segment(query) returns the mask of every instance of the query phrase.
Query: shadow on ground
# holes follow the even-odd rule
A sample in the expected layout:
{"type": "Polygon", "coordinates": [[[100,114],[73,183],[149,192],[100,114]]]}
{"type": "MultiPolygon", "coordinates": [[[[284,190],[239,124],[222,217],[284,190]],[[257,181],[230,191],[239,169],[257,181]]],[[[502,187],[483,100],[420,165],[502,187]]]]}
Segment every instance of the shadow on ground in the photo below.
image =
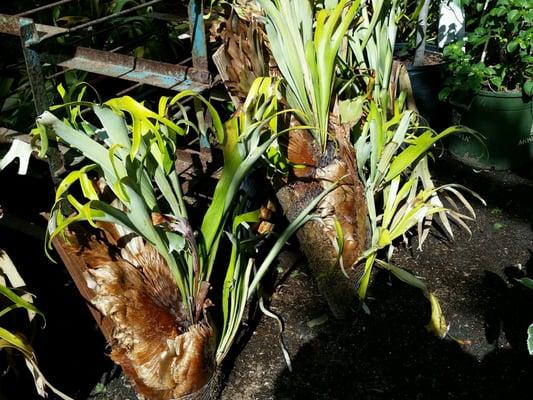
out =
{"type": "Polygon", "coordinates": [[[472,238],[460,233],[456,242],[448,243],[434,237],[429,244],[430,250],[423,253],[406,252],[398,258],[400,265],[427,278],[428,285],[438,293],[447,317],[452,324],[451,334],[444,340],[437,339],[423,328],[429,317],[429,309],[426,299],[419,293],[384,273],[379,274],[374,282],[370,299],[371,315],[360,315],[356,320],[348,322],[330,321],[318,335],[299,349],[293,360],[294,373],[290,373],[286,368],[276,378],[273,399],[532,399],[533,393],[530,383],[533,378],[533,357],[529,356],[526,346],[527,328],[533,321],[533,291],[517,283],[517,278],[533,275],[533,236],[531,230],[533,222],[533,188],[532,171],[521,176],[505,172],[485,171],[479,173],[451,159],[438,163],[437,176],[444,182],[458,182],[475,190],[487,200],[488,207],[475,206],[478,219],[472,238]],[[520,264],[529,257],[529,263],[520,264]]]}
{"type": "Polygon", "coordinates": [[[419,291],[411,288],[384,272],[377,274],[371,286],[368,302],[372,314],[359,313],[349,321],[336,321],[331,318],[319,326],[309,326],[310,321],[327,312],[327,308],[317,294],[312,279],[304,273],[292,278],[273,296],[272,307],[286,322],[285,339],[292,357],[293,373],[288,371],[277,347],[277,335],[274,324],[263,320],[235,362],[234,369],[229,373],[222,400],[348,399],[532,399],[533,395],[530,382],[533,377],[533,357],[528,354],[526,347],[527,328],[533,321],[533,292],[518,284],[516,279],[526,275],[533,276],[531,254],[533,247],[533,180],[530,171],[520,175],[507,172],[487,171],[474,171],[446,157],[439,165],[435,175],[440,183],[457,182],[475,190],[487,201],[487,207],[472,199],[477,219],[470,223],[472,235],[456,229],[455,241],[447,241],[438,233],[429,238],[422,253],[416,249],[416,240],[407,248],[399,248],[394,263],[423,278],[429,287],[438,297],[450,328],[449,335],[442,341],[425,330],[430,314],[428,302],[419,291]]]}
{"type": "MultiPolygon", "coordinates": [[[[429,308],[425,299],[419,292],[406,286],[395,280],[390,286],[388,274],[382,273],[375,281],[372,292],[371,315],[361,315],[351,323],[331,321],[319,335],[301,347],[293,359],[293,373],[286,369],[279,375],[275,385],[274,399],[531,399],[531,378],[533,374],[533,359],[523,349],[526,342],[526,331],[521,324],[515,324],[516,330],[508,326],[505,334],[519,338],[520,348],[495,349],[478,361],[476,357],[464,351],[459,342],[452,339],[441,340],[426,331],[424,326],[429,316],[429,308]]],[[[505,305],[513,307],[513,315],[523,316],[522,320],[531,315],[532,295],[526,291],[522,293],[524,297],[512,299],[517,302],[505,305]]]]}
{"type": "Polygon", "coordinates": [[[510,216],[516,217],[528,220],[533,228],[533,162],[516,171],[504,171],[484,170],[478,171],[456,160],[450,156],[446,156],[439,159],[439,162],[432,163],[432,171],[441,182],[453,182],[461,184],[478,193],[485,199],[490,207],[498,207],[506,212],[510,216]]]}

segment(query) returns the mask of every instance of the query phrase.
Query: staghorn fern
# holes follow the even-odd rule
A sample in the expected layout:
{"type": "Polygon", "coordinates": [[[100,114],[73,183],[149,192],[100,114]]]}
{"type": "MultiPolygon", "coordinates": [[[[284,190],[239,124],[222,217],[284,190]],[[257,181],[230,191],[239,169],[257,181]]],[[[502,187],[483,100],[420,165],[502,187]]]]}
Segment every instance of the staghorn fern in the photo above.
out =
{"type": "Polygon", "coordinates": [[[321,199],[337,186],[330,185],[281,233],[259,266],[246,247],[258,240],[257,234],[251,230],[250,225],[259,221],[259,211],[247,209],[246,199],[241,192],[241,183],[264,153],[284,131],[278,131],[276,121],[278,116],[293,110],[278,111],[278,81],[272,78],[260,78],[255,81],[243,106],[224,124],[213,106],[202,97],[191,92],[183,92],[170,99],[162,97],[157,113],[128,97],[113,99],[101,105],[90,104],[102,127],[92,127],[90,131],[74,129],[69,121],[61,121],[48,111],[39,118],[40,124],[51,129],[66,144],[81,151],[91,163],[69,173],[58,187],[50,225],[50,240],[63,233],[72,223],[85,221],[97,228],[106,222],[116,226],[127,236],[132,234],[154,248],[161,256],[172,273],[182,304],[175,309],[186,310],[188,324],[197,324],[207,318],[201,311],[206,304],[206,290],[210,285],[221,294],[220,307],[222,318],[216,341],[215,360],[219,365],[228,352],[240,326],[247,303],[257,292],[260,281],[290,236],[300,227],[314,217],[311,213],[321,199]],[[215,189],[211,203],[203,215],[201,225],[195,234],[188,219],[188,212],[174,166],[176,138],[191,129],[204,132],[187,118],[185,108],[179,103],[192,95],[209,110],[213,122],[211,128],[222,150],[224,162],[220,179],[215,189]],[[95,189],[91,176],[96,175],[104,180],[106,188],[112,193],[111,202],[102,196],[103,190],[95,189]],[[182,111],[182,120],[172,121],[166,118],[168,106],[178,106],[182,111]],[[223,284],[212,282],[214,268],[222,268],[223,284]],[[224,240],[231,246],[229,258],[218,249],[224,240]],[[64,202],[68,203],[74,212],[65,214],[64,202]],[[73,194],[76,188],[81,189],[82,196],[77,198],[73,194]]]}
{"type": "Polygon", "coordinates": [[[358,289],[360,300],[365,299],[372,269],[375,264],[390,271],[401,279],[422,290],[432,304],[432,319],[428,327],[440,336],[446,334],[446,327],[437,300],[420,280],[389,263],[394,251],[396,242],[415,230],[418,235],[420,249],[426,238],[433,221],[437,220],[449,237],[453,238],[452,221],[469,232],[466,222],[475,218],[474,210],[461,192],[466,192],[483,201],[478,195],[460,185],[448,184],[436,187],[429,172],[428,159],[435,144],[446,136],[460,132],[476,133],[464,127],[451,127],[439,133],[420,125],[416,110],[405,109],[406,96],[404,92],[396,99],[396,74],[403,72],[394,70],[393,56],[398,20],[403,14],[400,1],[362,0],[361,17],[356,25],[351,27],[347,34],[348,45],[342,55],[344,68],[338,69],[346,98],[340,102],[341,119],[356,125],[354,142],[358,173],[364,185],[370,225],[371,238],[367,249],[357,262],[364,263],[358,289]],[[349,71],[361,71],[356,77],[350,77],[349,71]],[[466,208],[466,213],[461,211],[460,206],[466,208]],[[380,259],[382,253],[387,260],[380,259]]]}
{"type": "Polygon", "coordinates": [[[436,142],[465,128],[451,127],[438,134],[428,128],[423,128],[418,125],[418,116],[411,110],[401,110],[400,102],[396,102],[393,116],[387,119],[386,110],[371,102],[367,120],[355,144],[360,175],[365,186],[365,193],[369,210],[369,217],[372,235],[370,248],[360,257],[360,261],[366,260],[363,276],[359,288],[360,299],[364,299],[372,267],[378,252],[383,249],[387,250],[387,259],[392,258],[395,240],[405,237],[408,232],[416,227],[419,238],[419,247],[421,247],[428,234],[429,226],[435,214],[449,236],[454,237],[450,219],[469,231],[465,222],[476,217],[473,209],[459,190],[466,191],[485,203],[480,197],[471,191],[457,184],[448,184],[435,187],[430,175],[428,165],[429,153],[436,142]],[[458,203],[466,207],[467,214],[461,213],[458,203]],[[444,207],[443,197],[447,199],[448,207],[444,207]]]}
{"type": "Polygon", "coordinates": [[[286,99],[290,107],[302,111],[301,120],[307,125],[313,127],[313,137],[321,148],[325,149],[328,138],[329,115],[334,91],[337,55],[346,32],[359,10],[359,1],[344,0],[329,2],[313,16],[313,7],[309,0],[282,1],[278,0],[258,0],[265,14],[265,25],[272,53],[286,82],[286,99]]]}
{"type": "Polygon", "coordinates": [[[402,2],[379,0],[309,2],[305,0],[286,2],[271,0],[259,0],[265,14],[265,23],[273,55],[286,82],[286,98],[291,107],[303,111],[302,122],[315,127],[314,140],[323,145],[327,137],[327,126],[323,121],[338,112],[342,124],[352,127],[353,143],[356,154],[356,169],[364,188],[371,234],[366,250],[356,262],[365,264],[359,282],[359,298],[364,301],[372,269],[375,264],[390,271],[405,281],[423,290],[432,304],[433,314],[430,328],[442,336],[446,331],[438,302],[421,281],[388,262],[393,254],[395,242],[416,228],[420,247],[426,239],[432,220],[437,219],[449,236],[454,237],[450,220],[469,231],[466,221],[476,218],[473,209],[460,191],[477,195],[459,185],[451,184],[435,187],[427,164],[432,147],[441,139],[451,134],[468,129],[461,127],[450,127],[440,134],[420,125],[415,111],[404,109],[405,94],[396,102],[396,72],[393,67],[393,55],[398,21],[402,14],[402,2]],[[325,43],[329,43],[328,52],[316,51],[325,43]],[[378,258],[383,250],[387,261],[378,258]],[[466,208],[466,214],[460,211],[459,204],[466,208]],[[314,17],[312,3],[318,11],[314,17]],[[330,23],[328,30],[322,28],[330,23]],[[336,18],[342,18],[341,24],[336,18]]]}

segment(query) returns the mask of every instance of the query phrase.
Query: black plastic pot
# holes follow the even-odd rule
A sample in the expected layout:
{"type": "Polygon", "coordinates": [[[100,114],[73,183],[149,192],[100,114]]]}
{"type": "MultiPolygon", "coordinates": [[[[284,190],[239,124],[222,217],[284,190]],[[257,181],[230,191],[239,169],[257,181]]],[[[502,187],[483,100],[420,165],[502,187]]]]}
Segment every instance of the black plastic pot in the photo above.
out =
{"type": "Polygon", "coordinates": [[[446,128],[451,125],[451,109],[449,105],[439,100],[438,95],[442,87],[443,77],[443,68],[444,64],[439,64],[420,66],[407,65],[407,69],[411,84],[416,105],[421,115],[428,123],[433,128],[438,131],[446,128]]]}
{"type": "MultiPolygon", "coordinates": [[[[445,64],[441,62],[437,64],[433,64],[418,66],[413,66],[410,62],[402,61],[406,66],[412,89],[415,102],[418,110],[420,114],[429,126],[438,131],[445,129],[451,125],[451,107],[446,103],[439,100],[438,95],[443,86],[443,79],[445,64]]],[[[432,54],[441,57],[442,53],[438,52],[436,46],[427,46],[426,54],[432,54]]],[[[395,46],[395,53],[399,54],[406,45],[401,43],[395,46]]]]}

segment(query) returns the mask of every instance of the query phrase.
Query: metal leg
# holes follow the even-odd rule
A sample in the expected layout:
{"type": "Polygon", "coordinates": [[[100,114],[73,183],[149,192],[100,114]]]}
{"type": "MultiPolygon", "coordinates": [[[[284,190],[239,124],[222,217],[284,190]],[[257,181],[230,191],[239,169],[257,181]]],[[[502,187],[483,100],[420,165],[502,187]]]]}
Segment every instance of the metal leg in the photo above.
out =
{"type": "MultiPolygon", "coordinates": [[[[200,72],[205,72],[202,77],[202,81],[209,81],[210,77],[208,70],[207,50],[205,36],[205,30],[203,18],[203,4],[202,0],[189,0],[189,18],[191,29],[192,53],[193,67],[200,72]]],[[[205,157],[210,158],[210,144],[207,136],[201,134],[200,139],[200,148],[205,157]]]]}
{"type": "Polygon", "coordinates": [[[33,20],[25,18],[21,18],[20,21],[20,30],[23,52],[31,88],[34,99],[35,108],[38,115],[44,112],[49,106],[39,53],[30,45],[38,43],[39,39],[37,31],[33,20]]]}
{"type": "MultiPolygon", "coordinates": [[[[31,46],[39,42],[38,34],[33,20],[25,18],[20,19],[20,33],[24,57],[37,116],[41,114],[48,109],[50,104],[47,94],[40,56],[36,48],[31,46]]],[[[50,171],[52,179],[56,186],[60,181],[59,176],[65,171],[63,159],[62,155],[56,146],[50,143],[47,154],[50,171]]]]}
{"type": "Polygon", "coordinates": [[[207,51],[205,37],[205,30],[203,18],[203,4],[202,0],[190,0],[188,9],[189,13],[189,19],[191,28],[192,48],[193,67],[198,70],[208,71],[207,51]]]}

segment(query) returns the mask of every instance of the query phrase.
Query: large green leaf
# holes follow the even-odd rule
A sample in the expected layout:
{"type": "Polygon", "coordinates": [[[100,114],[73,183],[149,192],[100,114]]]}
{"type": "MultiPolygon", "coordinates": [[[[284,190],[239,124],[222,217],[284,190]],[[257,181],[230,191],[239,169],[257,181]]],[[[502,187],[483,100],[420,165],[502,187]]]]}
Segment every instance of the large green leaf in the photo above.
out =
{"type": "Polygon", "coordinates": [[[131,143],[127,126],[123,118],[118,115],[108,108],[97,105],[94,105],[93,109],[103,126],[112,143],[117,144],[126,149],[131,149],[131,143]]]}
{"type": "Polygon", "coordinates": [[[114,185],[116,181],[126,175],[125,169],[120,164],[118,167],[119,176],[115,175],[113,167],[109,159],[108,152],[106,148],[89,137],[83,132],[71,128],[48,111],[46,111],[38,118],[38,122],[46,126],[50,126],[54,130],[55,134],[71,146],[81,151],[87,157],[99,166],[103,171],[110,185],[114,185]]]}
{"type": "Polygon", "coordinates": [[[311,4],[308,0],[283,1],[275,0],[258,0],[265,13],[265,25],[273,55],[284,79],[287,83],[286,98],[290,107],[302,111],[301,117],[305,124],[313,127],[312,132],[318,144],[324,149],[327,141],[330,107],[332,97],[338,53],[341,43],[359,8],[359,1],[341,0],[334,6],[320,10],[314,19],[311,4]]]}

